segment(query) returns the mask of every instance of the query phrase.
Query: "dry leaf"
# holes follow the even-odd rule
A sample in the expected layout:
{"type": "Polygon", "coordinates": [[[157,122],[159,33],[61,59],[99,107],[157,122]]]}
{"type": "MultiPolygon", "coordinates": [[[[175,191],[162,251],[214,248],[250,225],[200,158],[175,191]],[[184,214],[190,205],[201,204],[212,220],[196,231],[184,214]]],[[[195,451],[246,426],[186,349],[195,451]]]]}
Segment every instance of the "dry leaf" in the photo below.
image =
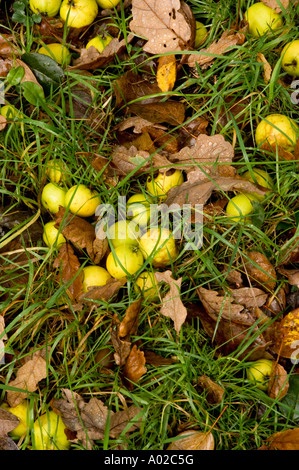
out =
{"type": "Polygon", "coordinates": [[[287,269],[280,267],[282,268],[277,268],[277,271],[282,275],[286,277],[287,277],[289,285],[296,286],[299,288],[299,269],[287,269]]]}
{"type": "Polygon", "coordinates": [[[161,306],[160,311],[161,314],[172,319],[174,323],[174,327],[178,335],[179,334],[181,327],[185,321],[187,316],[187,309],[183,304],[181,300],[181,288],[182,278],[175,280],[173,279],[171,271],[167,271],[163,272],[156,272],[155,275],[157,282],[165,282],[169,285],[170,289],[164,297],[163,297],[161,306]]]}
{"type": "Polygon", "coordinates": [[[290,451],[299,450],[299,428],[295,428],[293,429],[288,429],[288,430],[276,433],[269,437],[266,441],[267,444],[265,444],[258,450],[286,450],[290,451]]]}
{"type": "Polygon", "coordinates": [[[111,337],[111,341],[115,351],[114,357],[116,364],[120,367],[124,365],[130,353],[131,348],[131,344],[130,337],[121,338],[119,332],[120,326],[120,322],[116,314],[115,314],[112,319],[110,330],[111,337]]]}
{"type": "Polygon", "coordinates": [[[273,338],[274,344],[271,346],[274,352],[283,357],[297,361],[299,357],[299,308],[296,308],[284,316],[282,320],[274,323],[273,338]]]}
{"type": "Polygon", "coordinates": [[[128,336],[136,334],[138,327],[139,321],[138,323],[142,299],[138,299],[130,304],[130,305],[126,310],[125,315],[119,326],[119,336],[122,338],[128,337],[128,336]]]}
{"type": "Polygon", "coordinates": [[[244,287],[242,288],[234,289],[230,289],[230,293],[235,301],[240,304],[247,308],[262,307],[265,303],[269,295],[262,290],[258,288],[250,287],[244,287]]]}
{"type": "Polygon", "coordinates": [[[149,152],[143,151],[139,151],[135,146],[131,146],[129,149],[123,146],[117,146],[112,154],[112,162],[115,167],[121,172],[125,175],[132,173],[136,175],[141,174],[154,168],[156,169],[165,167],[170,166],[169,160],[165,157],[159,154],[150,155],[149,152]]]}
{"type": "Polygon", "coordinates": [[[144,353],[134,345],[131,349],[123,369],[123,376],[126,382],[129,389],[134,388],[132,383],[137,383],[138,381],[147,371],[145,364],[146,363],[144,353]]]}
{"type": "Polygon", "coordinates": [[[0,364],[1,364],[5,354],[5,346],[4,341],[7,340],[7,335],[5,334],[3,334],[5,329],[5,321],[3,316],[1,314],[0,316],[0,364]]]}
{"type": "Polygon", "coordinates": [[[17,406],[23,399],[27,398],[28,392],[33,392],[37,390],[39,382],[47,377],[47,364],[46,360],[42,357],[43,351],[38,351],[33,354],[32,358],[27,361],[24,365],[19,368],[16,374],[16,378],[8,383],[8,387],[15,387],[24,390],[24,392],[15,391],[11,390],[7,390],[7,401],[11,407],[17,406]]]}
{"type": "Polygon", "coordinates": [[[166,123],[172,126],[177,126],[184,123],[185,117],[185,106],[183,102],[173,100],[169,100],[165,102],[152,102],[145,104],[141,101],[131,104],[128,108],[129,112],[136,114],[149,121],[153,123],[166,123]]]}
{"type": "Polygon", "coordinates": [[[271,398],[280,400],[288,393],[289,385],[288,374],[284,368],[281,364],[275,363],[270,377],[269,382],[267,393],[271,398]]]}
{"type": "Polygon", "coordinates": [[[196,65],[203,67],[207,67],[214,60],[216,56],[222,55],[230,50],[234,46],[243,44],[245,40],[244,29],[240,31],[229,30],[224,32],[221,36],[219,40],[213,42],[208,48],[202,49],[196,54],[190,54],[187,62],[190,67],[196,67],[196,65]]]}
{"type": "Polygon", "coordinates": [[[263,69],[263,74],[264,80],[266,84],[270,81],[272,72],[272,68],[265,57],[262,53],[258,52],[257,57],[257,61],[264,64],[263,69]]]}
{"type": "Polygon", "coordinates": [[[166,93],[172,90],[174,86],[176,79],[176,59],[175,55],[166,55],[162,56],[158,59],[157,76],[157,82],[159,87],[161,91],[166,93]]]}
{"type": "Polygon", "coordinates": [[[57,281],[61,284],[69,284],[67,292],[71,300],[75,301],[79,299],[82,292],[82,278],[80,274],[78,274],[81,265],[78,258],[74,252],[72,247],[69,243],[65,243],[60,246],[58,254],[53,263],[53,268],[59,269],[57,276],[57,281]]]}
{"type": "Polygon", "coordinates": [[[182,7],[180,0],[164,0],[162,3],[155,0],[132,0],[132,15],[133,19],[129,25],[132,32],[147,40],[146,44],[143,47],[144,51],[153,54],[161,54],[168,52],[180,51],[186,49],[187,45],[192,39],[192,26],[190,23],[190,16],[188,17],[182,7]]]}
{"type": "Polygon", "coordinates": [[[167,450],[193,451],[214,450],[215,444],[213,436],[211,432],[206,433],[198,431],[190,430],[186,430],[177,435],[175,440],[167,447],[167,450]]]}
{"type": "Polygon", "coordinates": [[[126,284],[127,280],[126,278],[119,280],[112,278],[107,281],[105,285],[101,286],[89,287],[87,292],[80,295],[78,301],[78,308],[81,303],[85,305],[94,305],[99,300],[107,302],[115,296],[119,291],[122,286],[126,284]]]}
{"type": "Polygon", "coordinates": [[[0,408],[0,437],[2,437],[6,435],[18,426],[20,422],[19,418],[13,414],[1,407],[0,408]]]}
{"type": "Polygon", "coordinates": [[[225,389],[221,386],[217,384],[213,381],[206,375],[203,375],[198,378],[198,382],[197,383],[200,388],[204,390],[206,394],[206,398],[209,404],[213,405],[220,404],[222,401],[225,391],[225,389]]]}
{"type": "Polygon", "coordinates": [[[248,276],[253,284],[258,285],[262,287],[268,291],[274,291],[276,284],[276,273],[275,269],[268,259],[262,252],[252,251],[247,254],[250,260],[245,260],[245,269],[248,276]]]}
{"type": "Polygon", "coordinates": [[[289,0],[279,0],[279,2],[276,0],[260,0],[267,6],[268,6],[273,9],[276,13],[280,13],[282,10],[280,4],[286,10],[289,5],[289,0]]]}

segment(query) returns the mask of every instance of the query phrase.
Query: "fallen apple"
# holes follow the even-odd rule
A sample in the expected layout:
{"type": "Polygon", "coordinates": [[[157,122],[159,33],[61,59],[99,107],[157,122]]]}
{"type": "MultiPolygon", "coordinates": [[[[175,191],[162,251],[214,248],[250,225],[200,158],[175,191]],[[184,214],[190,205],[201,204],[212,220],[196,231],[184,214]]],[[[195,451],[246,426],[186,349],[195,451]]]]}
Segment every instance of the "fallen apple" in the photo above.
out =
{"type": "Polygon", "coordinates": [[[44,208],[46,208],[50,213],[55,214],[58,212],[60,206],[65,207],[66,190],[55,184],[51,182],[45,185],[42,191],[41,198],[41,202],[44,208]]]}
{"type": "Polygon", "coordinates": [[[30,6],[31,10],[35,13],[39,13],[50,17],[55,17],[58,13],[60,8],[61,2],[61,0],[30,0],[30,6]]]}
{"type": "Polygon", "coordinates": [[[67,168],[65,164],[62,160],[56,159],[54,160],[49,160],[47,164],[46,174],[49,178],[51,182],[58,184],[61,181],[66,181],[66,176],[67,168]]]}
{"type": "Polygon", "coordinates": [[[84,267],[82,271],[83,275],[83,282],[82,280],[83,288],[83,292],[88,292],[89,288],[98,286],[102,286],[106,284],[109,279],[111,279],[111,276],[106,269],[100,266],[96,265],[92,266],[88,266],[84,267]]]}
{"type": "Polygon", "coordinates": [[[70,442],[67,437],[65,433],[65,426],[60,416],[51,410],[37,418],[33,426],[33,437],[32,435],[33,449],[36,450],[68,450],[70,447],[70,442]]]}
{"type": "Polygon", "coordinates": [[[166,228],[156,227],[152,227],[144,234],[142,236],[139,241],[139,246],[142,253],[145,259],[151,258],[152,265],[155,267],[164,267],[169,265],[177,258],[178,254],[178,250],[172,233],[166,228]]]}
{"type": "Polygon", "coordinates": [[[59,43],[51,43],[46,45],[39,48],[38,53],[48,56],[55,60],[58,64],[63,65],[69,65],[71,61],[72,56],[68,48],[65,46],[59,43]]]}
{"type": "Polygon", "coordinates": [[[82,28],[88,26],[93,23],[97,16],[98,12],[98,5],[96,0],[63,0],[61,4],[60,11],[60,16],[63,21],[70,27],[75,28],[82,28]]]}
{"type": "Polygon", "coordinates": [[[12,105],[8,104],[10,105],[4,105],[2,106],[0,111],[1,115],[7,119],[8,121],[10,120],[14,120],[17,118],[22,118],[24,117],[23,113],[16,108],[12,105]]]}
{"type": "Polygon", "coordinates": [[[299,128],[295,121],[282,114],[270,114],[260,121],[256,128],[255,134],[255,138],[257,146],[267,143],[271,146],[276,145],[284,150],[292,152],[295,146],[299,129],[299,128]]]}
{"type": "Polygon", "coordinates": [[[206,27],[202,22],[196,21],[196,30],[194,44],[194,48],[197,49],[204,43],[207,37],[208,33],[208,31],[206,27]]]}
{"type": "Polygon", "coordinates": [[[150,219],[150,206],[153,202],[151,197],[147,195],[140,193],[136,193],[129,198],[127,202],[127,217],[137,224],[141,228],[146,227],[150,219]]]}
{"type": "Polygon", "coordinates": [[[294,40],[294,41],[287,43],[284,47],[281,52],[281,63],[282,67],[289,75],[294,76],[299,76],[299,39],[294,40]]]}
{"type": "Polygon", "coordinates": [[[131,221],[124,219],[113,224],[106,229],[107,237],[111,242],[114,248],[119,246],[128,245],[137,246],[139,238],[139,230],[138,225],[133,221],[131,221]]]}
{"type": "Polygon", "coordinates": [[[42,235],[44,243],[49,247],[56,246],[56,248],[59,248],[62,244],[66,242],[65,238],[62,234],[55,226],[55,221],[48,221],[44,226],[43,231],[43,235],[42,235]]]}
{"type": "Polygon", "coordinates": [[[149,177],[146,183],[146,187],[149,193],[154,196],[158,196],[162,198],[166,196],[168,191],[173,187],[181,185],[184,181],[183,175],[180,170],[169,170],[164,172],[160,172],[157,176],[153,178],[149,177]]]}
{"type": "MultiPolygon", "coordinates": [[[[272,189],[274,188],[274,184],[273,180],[267,171],[258,168],[254,168],[251,173],[249,170],[245,172],[242,176],[249,181],[255,184],[259,184],[259,185],[268,189],[272,189]]],[[[251,193],[255,195],[257,199],[261,201],[265,199],[265,195],[261,195],[257,193],[251,193]]]]}
{"type": "Polygon", "coordinates": [[[145,298],[152,301],[156,301],[159,300],[159,294],[158,283],[155,277],[155,276],[154,272],[150,271],[143,271],[137,278],[135,283],[134,288],[136,292],[140,292],[143,296],[145,298]]]}
{"type": "Polygon", "coordinates": [[[253,200],[258,202],[258,198],[252,193],[241,193],[231,198],[226,207],[226,213],[229,217],[232,222],[236,222],[247,221],[249,220],[247,216],[251,214],[254,208],[252,202],[253,200]]]}
{"type": "Polygon", "coordinates": [[[118,5],[120,2],[120,0],[96,0],[98,5],[103,9],[111,9],[118,5]]]}
{"type": "Polygon", "coordinates": [[[282,18],[280,14],[275,12],[274,8],[271,8],[262,2],[257,2],[252,5],[246,10],[245,15],[245,19],[248,23],[248,32],[254,36],[258,37],[263,35],[268,32],[282,26],[283,22],[282,18]]]}
{"type": "Polygon", "coordinates": [[[105,48],[111,41],[113,39],[112,36],[108,35],[99,35],[89,40],[86,46],[86,49],[88,49],[93,46],[94,47],[96,48],[99,53],[102,53],[105,48]]]}
{"type": "Polygon", "coordinates": [[[106,261],[106,268],[109,273],[113,278],[118,279],[124,278],[128,275],[133,275],[142,268],[144,260],[142,252],[140,251],[138,247],[130,245],[123,245],[115,248],[114,253],[112,250],[109,254],[106,261]]]}
{"type": "Polygon", "coordinates": [[[267,359],[260,359],[256,361],[255,360],[254,364],[249,367],[246,372],[247,378],[250,381],[256,384],[257,388],[258,388],[264,391],[268,390],[268,384],[274,365],[274,361],[267,359]]]}
{"type": "Polygon", "coordinates": [[[25,435],[29,427],[30,419],[29,403],[27,400],[23,400],[22,402],[15,406],[11,407],[6,403],[2,403],[1,406],[2,408],[11,413],[19,419],[19,423],[17,427],[12,430],[9,434],[11,437],[20,438],[25,435]]]}
{"type": "Polygon", "coordinates": [[[72,186],[67,192],[65,198],[65,207],[68,207],[71,212],[76,215],[82,217],[89,217],[95,214],[96,209],[101,202],[98,194],[93,190],[89,188],[83,184],[78,184],[72,186]]]}

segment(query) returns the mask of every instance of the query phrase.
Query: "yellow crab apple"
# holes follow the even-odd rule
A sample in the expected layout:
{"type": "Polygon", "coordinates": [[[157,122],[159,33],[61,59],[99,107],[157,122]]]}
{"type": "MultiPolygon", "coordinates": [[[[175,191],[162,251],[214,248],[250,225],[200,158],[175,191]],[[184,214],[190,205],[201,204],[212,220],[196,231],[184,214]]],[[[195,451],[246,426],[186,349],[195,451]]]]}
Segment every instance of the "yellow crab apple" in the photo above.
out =
{"type": "Polygon", "coordinates": [[[170,230],[166,228],[158,227],[152,227],[140,238],[139,245],[140,249],[146,259],[151,257],[151,261],[153,266],[158,267],[164,267],[169,265],[175,260],[178,255],[178,251],[173,235],[170,230]]]}
{"type": "Polygon", "coordinates": [[[184,182],[183,173],[179,170],[170,170],[163,172],[159,172],[157,176],[153,178],[151,177],[147,178],[146,187],[149,193],[154,196],[158,196],[162,198],[166,197],[168,191],[172,188],[180,185],[184,182]]]}
{"type": "Polygon", "coordinates": [[[253,201],[259,201],[257,197],[256,197],[254,193],[241,193],[231,198],[226,207],[226,213],[229,217],[231,221],[236,222],[245,221],[249,221],[247,216],[252,213],[254,208],[252,202],[253,201]]]}
{"type": "Polygon", "coordinates": [[[129,245],[136,246],[138,245],[139,234],[139,230],[138,226],[135,222],[128,220],[124,219],[118,221],[110,226],[106,230],[107,236],[110,240],[115,249],[116,247],[129,244],[129,245]]]}
{"type": "Polygon", "coordinates": [[[70,27],[75,28],[82,28],[88,26],[93,23],[97,16],[98,12],[98,5],[96,0],[63,0],[61,4],[60,11],[60,16],[63,21],[70,27]]]}
{"type": "Polygon", "coordinates": [[[258,37],[263,35],[269,31],[276,29],[281,26],[282,26],[283,22],[281,14],[275,12],[274,8],[271,8],[262,2],[256,2],[247,9],[245,13],[245,19],[248,23],[248,32],[254,36],[258,37]]]}
{"type": "Polygon", "coordinates": [[[96,48],[99,53],[102,53],[105,48],[111,41],[113,39],[112,36],[108,35],[99,35],[89,40],[86,46],[86,49],[88,49],[93,46],[94,47],[96,48]]]}
{"type": "Polygon", "coordinates": [[[65,164],[62,160],[56,159],[54,160],[49,160],[47,164],[46,174],[50,180],[52,182],[57,184],[61,181],[65,181],[66,179],[65,175],[67,170],[67,168],[65,164]]]}
{"type": "Polygon", "coordinates": [[[51,43],[46,45],[39,48],[38,53],[48,56],[55,60],[58,64],[63,65],[69,65],[71,61],[72,56],[68,48],[60,43],[51,43]]]}
{"type": "Polygon", "coordinates": [[[6,403],[1,404],[1,407],[11,413],[19,419],[19,423],[16,428],[13,429],[9,434],[11,437],[20,438],[25,435],[29,426],[30,419],[29,418],[30,415],[29,410],[29,403],[27,400],[23,400],[22,402],[17,405],[13,407],[11,407],[6,403]]]}
{"type": "MultiPolygon", "coordinates": [[[[259,168],[254,168],[251,173],[249,170],[244,173],[243,176],[246,179],[251,182],[259,185],[268,189],[272,189],[274,188],[274,184],[273,180],[267,171],[263,170],[259,168]]],[[[260,195],[256,193],[252,193],[256,196],[256,198],[261,201],[265,199],[265,195],[260,195]]]]}
{"type": "Polygon", "coordinates": [[[208,31],[206,27],[202,22],[196,21],[196,30],[194,44],[194,48],[196,49],[200,47],[205,41],[207,37],[208,33],[208,31]]]}
{"type": "Polygon", "coordinates": [[[277,146],[287,151],[292,152],[295,146],[299,130],[298,126],[294,120],[282,114],[276,113],[267,115],[264,119],[260,121],[256,128],[255,134],[255,138],[257,146],[267,143],[271,146],[277,146]]]}
{"type": "Polygon", "coordinates": [[[281,59],[282,57],[281,63],[282,67],[290,76],[294,76],[295,77],[299,76],[299,39],[294,40],[294,41],[287,43],[284,47],[281,52],[281,59]]]}
{"type": "Polygon", "coordinates": [[[0,111],[1,115],[7,119],[8,120],[14,120],[17,118],[22,118],[24,117],[23,113],[16,108],[12,105],[8,104],[9,105],[4,105],[2,106],[0,111]]]}
{"type": "Polygon", "coordinates": [[[159,294],[158,283],[155,276],[155,273],[151,271],[143,271],[137,278],[134,287],[136,292],[140,292],[143,296],[145,298],[152,301],[156,301],[159,300],[159,294]]]}
{"type": "Polygon", "coordinates": [[[112,250],[109,254],[106,261],[106,268],[109,273],[113,278],[118,279],[124,278],[128,275],[133,275],[142,268],[144,260],[142,252],[140,251],[138,247],[130,245],[122,245],[115,248],[114,253],[112,250]]]}
{"type": "Polygon", "coordinates": [[[51,182],[45,185],[42,191],[41,198],[41,202],[44,208],[46,208],[50,213],[55,214],[59,211],[59,206],[65,207],[66,190],[59,186],[51,182]]]}
{"type": "Polygon", "coordinates": [[[136,193],[129,198],[127,202],[127,217],[137,224],[142,228],[146,227],[149,221],[150,217],[150,205],[154,202],[150,196],[140,193],[136,193]]]}
{"type": "Polygon", "coordinates": [[[49,248],[55,245],[58,249],[63,243],[67,242],[65,238],[62,234],[55,226],[55,221],[49,221],[44,225],[42,238],[44,242],[49,248]]]}
{"type": "Polygon", "coordinates": [[[89,217],[95,214],[96,209],[101,202],[99,196],[97,192],[89,188],[84,184],[78,184],[72,186],[67,192],[65,198],[65,207],[68,207],[71,212],[76,215],[82,217],[89,217]]]}
{"type": "Polygon", "coordinates": [[[65,426],[62,419],[58,414],[51,410],[45,413],[38,417],[34,423],[33,428],[33,435],[32,440],[34,444],[33,445],[34,450],[48,450],[46,451],[55,450],[68,450],[70,447],[70,442],[67,438],[65,431],[65,426]]]}
{"type": "Polygon", "coordinates": [[[100,266],[96,265],[92,265],[90,266],[85,266],[82,271],[83,275],[83,282],[82,280],[83,288],[83,292],[88,292],[89,288],[91,287],[102,286],[106,284],[109,279],[111,279],[111,276],[106,269],[100,266]]]}
{"type": "Polygon", "coordinates": [[[274,365],[274,361],[272,360],[262,358],[256,361],[246,370],[247,379],[256,384],[257,388],[258,388],[264,391],[268,390],[268,385],[269,379],[272,373],[274,365]]]}
{"type": "Polygon", "coordinates": [[[34,13],[38,13],[51,17],[55,17],[58,13],[60,8],[61,2],[61,0],[30,0],[29,4],[31,9],[34,13]]]}
{"type": "Polygon", "coordinates": [[[103,9],[111,9],[118,5],[120,2],[120,0],[96,0],[98,5],[103,9]]]}

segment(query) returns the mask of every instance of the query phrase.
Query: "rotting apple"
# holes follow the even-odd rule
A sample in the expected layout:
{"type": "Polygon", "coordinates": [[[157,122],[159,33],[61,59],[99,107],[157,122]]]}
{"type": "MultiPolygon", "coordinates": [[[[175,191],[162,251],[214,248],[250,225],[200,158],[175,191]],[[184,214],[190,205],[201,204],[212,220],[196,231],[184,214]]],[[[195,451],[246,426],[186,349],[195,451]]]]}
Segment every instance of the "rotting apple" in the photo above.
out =
{"type": "Polygon", "coordinates": [[[51,182],[45,185],[42,191],[41,198],[41,202],[44,208],[46,208],[50,213],[55,214],[59,211],[59,206],[65,207],[66,190],[59,186],[51,182]]]}
{"type": "MultiPolygon", "coordinates": [[[[242,176],[246,179],[251,182],[259,185],[268,189],[272,189],[274,188],[274,184],[273,180],[267,171],[263,170],[259,168],[253,168],[251,173],[249,170],[245,172],[242,176]]],[[[261,201],[264,200],[265,196],[254,192],[253,194],[255,195],[257,199],[261,201]]]]}
{"type": "Polygon", "coordinates": [[[39,48],[38,53],[45,55],[52,58],[54,60],[59,64],[65,66],[70,64],[72,56],[71,53],[67,47],[59,43],[51,43],[46,45],[39,48]]]}
{"type": "Polygon", "coordinates": [[[33,437],[32,435],[33,449],[36,450],[68,450],[70,447],[70,442],[67,438],[65,431],[65,426],[62,419],[58,414],[51,410],[36,418],[33,427],[33,437]]]}
{"type": "Polygon", "coordinates": [[[123,219],[116,222],[110,226],[106,230],[107,236],[114,248],[119,246],[128,245],[137,246],[139,238],[139,228],[137,224],[133,221],[125,220],[127,219],[123,219]]]}
{"type": "Polygon", "coordinates": [[[143,265],[144,261],[143,255],[139,248],[135,246],[129,245],[122,245],[117,247],[112,251],[109,254],[106,260],[106,268],[109,273],[112,277],[116,279],[120,279],[125,277],[129,275],[133,275],[141,269],[143,265]]]}
{"type": "Polygon", "coordinates": [[[55,226],[55,221],[49,221],[44,225],[42,238],[43,238],[44,243],[49,247],[56,246],[58,249],[63,243],[67,242],[65,238],[62,234],[55,226]]]}
{"type": "Polygon", "coordinates": [[[54,17],[58,14],[61,4],[61,0],[30,0],[30,6],[31,10],[35,13],[39,13],[43,15],[46,15],[50,17],[54,17]]]}
{"type": "Polygon", "coordinates": [[[95,214],[96,208],[100,205],[101,201],[97,192],[89,188],[84,184],[77,184],[68,189],[65,198],[65,206],[74,214],[81,217],[89,217],[95,214]]]}
{"type": "Polygon", "coordinates": [[[174,238],[172,233],[169,229],[161,227],[152,227],[144,234],[143,234],[139,241],[139,246],[141,251],[146,259],[151,258],[151,262],[154,267],[164,267],[169,265],[177,258],[178,254],[178,249],[174,238]]]}
{"type": "Polygon", "coordinates": [[[240,193],[230,199],[226,207],[226,213],[229,217],[232,222],[238,222],[245,221],[245,222],[249,220],[248,217],[253,211],[254,207],[253,206],[252,201],[259,201],[257,197],[256,197],[254,193],[240,193]]]}
{"type": "Polygon", "coordinates": [[[163,172],[159,172],[157,176],[153,178],[149,177],[148,178],[146,183],[146,187],[149,193],[153,196],[157,196],[162,198],[166,197],[168,191],[173,187],[181,185],[184,181],[184,179],[182,171],[173,169],[163,172]]]}
{"type": "Polygon", "coordinates": [[[136,292],[140,292],[143,296],[145,298],[148,300],[155,301],[159,300],[159,292],[158,283],[155,276],[155,273],[151,271],[143,271],[137,278],[135,283],[134,288],[136,292]]]}
{"type": "Polygon", "coordinates": [[[16,406],[11,407],[6,403],[2,403],[1,406],[2,408],[11,413],[19,419],[19,423],[16,428],[13,429],[9,434],[11,437],[20,438],[25,435],[29,426],[30,419],[29,404],[28,400],[24,400],[16,406]]]}
{"type": "Polygon", "coordinates": [[[137,224],[141,228],[146,227],[149,221],[150,217],[150,206],[153,202],[151,197],[142,193],[136,193],[129,198],[127,202],[127,217],[137,224]]]}
{"type": "Polygon", "coordinates": [[[263,358],[256,361],[246,371],[247,379],[252,382],[256,384],[257,388],[258,388],[264,391],[268,390],[268,382],[273,370],[274,362],[275,361],[263,358]]]}
{"type": "Polygon", "coordinates": [[[208,35],[208,31],[206,27],[202,22],[196,21],[196,30],[194,44],[194,48],[197,49],[204,43],[208,35]]]}
{"type": "Polygon", "coordinates": [[[279,28],[283,23],[282,19],[281,14],[275,12],[274,8],[271,8],[262,2],[256,2],[247,9],[245,13],[245,19],[248,23],[248,32],[254,36],[258,37],[263,35],[269,31],[279,28]]]}
{"type": "Polygon", "coordinates": [[[99,53],[102,53],[105,48],[112,40],[113,39],[112,36],[108,35],[97,35],[97,36],[88,41],[87,46],[86,44],[86,49],[88,49],[93,46],[94,47],[96,48],[99,53]]]}
{"type": "Polygon", "coordinates": [[[61,4],[60,11],[60,16],[63,21],[70,27],[75,28],[82,28],[88,26],[93,23],[97,16],[98,12],[98,5],[96,0],[63,0],[61,4]]]}
{"type": "Polygon", "coordinates": [[[103,9],[112,9],[120,3],[120,0],[96,0],[98,5],[103,9]]]}
{"type": "Polygon", "coordinates": [[[94,287],[100,286],[104,286],[111,277],[109,273],[104,267],[96,265],[92,265],[88,266],[85,266],[82,271],[83,275],[82,286],[83,284],[83,292],[88,292],[89,288],[94,287]]]}
{"type": "Polygon", "coordinates": [[[299,76],[299,39],[294,40],[294,41],[287,43],[284,47],[281,52],[281,64],[283,69],[291,76],[295,76],[295,77],[299,76]]]}
{"type": "Polygon", "coordinates": [[[255,135],[255,139],[257,146],[261,146],[262,144],[267,143],[271,146],[277,146],[287,151],[292,152],[294,149],[296,143],[299,130],[298,126],[294,120],[282,114],[272,114],[268,115],[262,120],[258,124],[256,128],[255,135]]]}

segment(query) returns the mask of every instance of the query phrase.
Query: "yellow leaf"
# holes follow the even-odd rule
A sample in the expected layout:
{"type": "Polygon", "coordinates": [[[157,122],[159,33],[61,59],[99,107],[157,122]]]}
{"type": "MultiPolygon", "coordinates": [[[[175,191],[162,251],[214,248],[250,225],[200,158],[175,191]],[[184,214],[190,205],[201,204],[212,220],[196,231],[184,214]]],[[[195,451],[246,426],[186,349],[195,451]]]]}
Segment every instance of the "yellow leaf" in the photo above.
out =
{"type": "Polygon", "coordinates": [[[157,81],[158,85],[162,92],[167,92],[172,90],[174,86],[176,79],[176,60],[175,55],[166,55],[168,56],[163,56],[159,58],[158,62],[157,75],[157,81]]]}

